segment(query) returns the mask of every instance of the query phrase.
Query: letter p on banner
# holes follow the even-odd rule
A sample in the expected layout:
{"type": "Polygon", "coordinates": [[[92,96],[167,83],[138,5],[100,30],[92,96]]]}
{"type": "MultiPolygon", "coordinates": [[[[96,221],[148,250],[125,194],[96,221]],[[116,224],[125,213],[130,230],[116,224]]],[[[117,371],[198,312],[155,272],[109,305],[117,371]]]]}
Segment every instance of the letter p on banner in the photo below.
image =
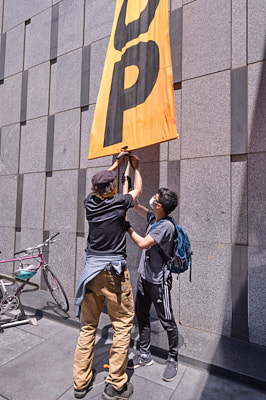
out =
{"type": "Polygon", "coordinates": [[[165,141],[177,138],[174,103],[173,80],[168,21],[168,0],[117,0],[113,26],[107,53],[90,136],[89,159],[120,153],[121,147],[128,146],[129,151],[165,141]]]}

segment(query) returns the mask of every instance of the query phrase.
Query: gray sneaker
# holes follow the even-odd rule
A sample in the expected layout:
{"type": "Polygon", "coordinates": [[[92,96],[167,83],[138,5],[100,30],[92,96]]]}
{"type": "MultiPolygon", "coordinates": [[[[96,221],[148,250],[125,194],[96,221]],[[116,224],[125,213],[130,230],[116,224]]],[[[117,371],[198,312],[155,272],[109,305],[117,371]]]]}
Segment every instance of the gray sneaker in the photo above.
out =
{"type": "Polygon", "coordinates": [[[135,369],[142,366],[149,366],[153,364],[153,361],[150,354],[148,357],[144,357],[140,355],[135,355],[133,358],[133,359],[128,360],[128,363],[127,368],[130,369],[135,369]]]}
{"type": "Polygon", "coordinates": [[[177,361],[173,360],[167,360],[166,362],[166,366],[164,371],[163,374],[162,379],[165,381],[169,381],[167,382],[174,380],[177,374],[178,366],[178,365],[177,361]]]}

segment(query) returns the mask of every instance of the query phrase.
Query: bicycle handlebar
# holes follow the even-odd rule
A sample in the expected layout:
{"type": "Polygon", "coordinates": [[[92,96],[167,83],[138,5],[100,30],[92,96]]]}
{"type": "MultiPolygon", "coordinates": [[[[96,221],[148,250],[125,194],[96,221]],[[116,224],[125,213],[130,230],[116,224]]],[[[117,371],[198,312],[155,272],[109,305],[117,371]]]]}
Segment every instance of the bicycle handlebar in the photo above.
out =
{"type": "Polygon", "coordinates": [[[52,243],[55,238],[56,237],[61,233],[59,232],[58,232],[52,236],[44,241],[43,243],[35,247],[30,248],[16,252],[13,254],[16,255],[24,253],[28,253],[33,252],[33,251],[38,249],[39,250],[43,247],[47,245],[50,241],[52,243]]]}

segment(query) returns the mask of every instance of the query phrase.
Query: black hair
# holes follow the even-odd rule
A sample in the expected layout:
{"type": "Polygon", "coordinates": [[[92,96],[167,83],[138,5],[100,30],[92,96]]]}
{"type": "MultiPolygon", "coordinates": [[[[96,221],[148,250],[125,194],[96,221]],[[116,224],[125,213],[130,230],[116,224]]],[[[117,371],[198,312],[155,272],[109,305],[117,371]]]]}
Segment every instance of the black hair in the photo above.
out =
{"type": "Polygon", "coordinates": [[[177,206],[178,204],[178,197],[176,193],[166,188],[160,188],[158,191],[159,197],[158,202],[161,204],[164,211],[168,216],[177,206]]]}

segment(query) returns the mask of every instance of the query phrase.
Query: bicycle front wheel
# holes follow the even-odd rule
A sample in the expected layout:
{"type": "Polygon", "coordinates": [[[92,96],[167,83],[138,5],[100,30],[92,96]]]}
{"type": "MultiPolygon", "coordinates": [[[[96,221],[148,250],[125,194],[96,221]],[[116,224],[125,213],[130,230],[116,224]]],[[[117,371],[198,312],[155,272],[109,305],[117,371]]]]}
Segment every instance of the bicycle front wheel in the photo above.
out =
{"type": "Polygon", "coordinates": [[[66,313],[69,309],[69,303],[66,294],[62,285],[58,279],[55,274],[50,268],[51,267],[47,266],[42,270],[46,284],[53,298],[57,304],[60,308],[62,310],[66,313]]]}

